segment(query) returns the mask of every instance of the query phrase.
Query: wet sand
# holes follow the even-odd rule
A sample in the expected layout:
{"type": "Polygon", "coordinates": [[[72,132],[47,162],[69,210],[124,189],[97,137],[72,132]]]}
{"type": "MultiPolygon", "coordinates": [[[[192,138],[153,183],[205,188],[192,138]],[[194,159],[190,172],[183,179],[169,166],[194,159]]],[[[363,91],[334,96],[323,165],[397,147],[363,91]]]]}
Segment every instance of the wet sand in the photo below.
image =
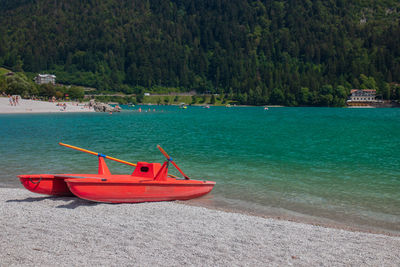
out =
{"type": "Polygon", "coordinates": [[[303,266],[318,265],[341,266],[400,266],[400,237],[350,231],[344,230],[228,212],[187,205],[175,202],[144,203],[138,204],[111,204],[95,203],[75,198],[48,197],[32,193],[23,189],[0,188],[1,227],[0,232],[0,251],[1,265],[10,266],[162,266],[198,265],[203,266],[283,266],[290,265],[303,266]]]}

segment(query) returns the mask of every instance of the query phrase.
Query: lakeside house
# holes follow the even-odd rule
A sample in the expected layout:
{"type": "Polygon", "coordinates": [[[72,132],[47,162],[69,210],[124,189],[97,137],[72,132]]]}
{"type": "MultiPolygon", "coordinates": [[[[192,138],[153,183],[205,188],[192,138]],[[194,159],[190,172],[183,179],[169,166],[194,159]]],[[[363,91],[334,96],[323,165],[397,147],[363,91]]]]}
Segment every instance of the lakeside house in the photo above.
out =
{"type": "Polygon", "coordinates": [[[38,74],[34,79],[37,84],[45,84],[50,83],[54,85],[55,83],[56,76],[51,74],[38,74]]]}
{"type": "Polygon", "coordinates": [[[347,101],[347,105],[350,106],[376,106],[379,102],[383,102],[376,99],[376,90],[372,89],[352,89],[350,93],[351,93],[348,100],[347,101]]]}
{"type": "Polygon", "coordinates": [[[352,89],[351,92],[348,102],[376,102],[376,90],[370,89],[352,89]]]}

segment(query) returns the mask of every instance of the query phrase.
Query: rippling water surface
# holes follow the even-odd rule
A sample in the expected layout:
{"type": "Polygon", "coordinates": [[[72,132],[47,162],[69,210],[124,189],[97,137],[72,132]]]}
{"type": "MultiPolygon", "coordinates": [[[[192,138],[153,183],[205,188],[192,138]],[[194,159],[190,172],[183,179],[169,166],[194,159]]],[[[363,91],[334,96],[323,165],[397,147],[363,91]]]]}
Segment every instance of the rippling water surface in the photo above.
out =
{"type": "MultiPolygon", "coordinates": [[[[212,107],[208,109],[193,107],[184,110],[177,107],[151,106],[151,111],[139,113],[132,110],[126,110],[119,114],[30,114],[0,115],[0,187],[19,187],[16,175],[26,173],[84,173],[97,171],[97,157],[59,146],[58,141],[84,148],[129,161],[163,162],[164,158],[155,145],[160,144],[192,179],[204,179],[216,181],[217,185],[209,196],[191,201],[198,204],[240,210],[265,215],[297,217],[361,227],[383,229],[400,233],[400,109],[295,108],[271,108],[267,111],[260,107],[212,107]]],[[[109,161],[110,170],[114,173],[127,173],[132,171],[131,167],[109,161]]]]}

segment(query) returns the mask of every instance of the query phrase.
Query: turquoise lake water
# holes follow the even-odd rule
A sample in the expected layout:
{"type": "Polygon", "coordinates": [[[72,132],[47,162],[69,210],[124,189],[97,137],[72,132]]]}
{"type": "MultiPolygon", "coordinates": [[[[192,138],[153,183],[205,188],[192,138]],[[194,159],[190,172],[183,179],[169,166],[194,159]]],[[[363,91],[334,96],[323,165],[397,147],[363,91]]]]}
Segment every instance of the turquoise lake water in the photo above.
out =
{"type": "MultiPolygon", "coordinates": [[[[189,177],[195,179],[216,181],[217,185],[210,194],[191,203],[243,211],[262,215],[306,219],[370,229],[380,229],[400,233],[400,109],[300,108],[272,108],[265,110],[261,107],[213,107],[206,109],[199,107],[190,107],[186,110],[173,106],[151,106],[151,112],[136,112],[128,109],[119,114],[27,114],[0,115],[0,187],[21,187],[15,175],[34,173],[95,173],[97,169],[97,157],[60,146],[56,143],[62,142],[84,148],[129,161],[163,162],[163,156],[156,147],[158,143],[166,150],[189,177]]],[[[112,173],[132,173],[132,167],[113,162],[107,161],[112,173]]],[[[171,173],[177,174],[171,165],[171,173]]],[[[144,111],[150,107],[142,107],[144,111]]]]}

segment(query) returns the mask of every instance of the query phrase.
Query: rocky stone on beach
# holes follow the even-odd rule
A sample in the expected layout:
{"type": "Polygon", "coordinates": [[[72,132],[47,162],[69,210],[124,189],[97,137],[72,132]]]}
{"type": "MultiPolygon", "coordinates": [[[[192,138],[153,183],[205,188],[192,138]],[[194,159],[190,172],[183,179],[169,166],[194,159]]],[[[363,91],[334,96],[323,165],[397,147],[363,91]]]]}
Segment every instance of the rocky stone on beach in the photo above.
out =
{"type": "Polygon", "coordinates": [[[114,107],[108,104],[102,103],[100,102],[90,101],[90,106],[94,106],[93,107],[96,112],[120,112],[121,110],[121,108],[117,105],[114,107]]]}

